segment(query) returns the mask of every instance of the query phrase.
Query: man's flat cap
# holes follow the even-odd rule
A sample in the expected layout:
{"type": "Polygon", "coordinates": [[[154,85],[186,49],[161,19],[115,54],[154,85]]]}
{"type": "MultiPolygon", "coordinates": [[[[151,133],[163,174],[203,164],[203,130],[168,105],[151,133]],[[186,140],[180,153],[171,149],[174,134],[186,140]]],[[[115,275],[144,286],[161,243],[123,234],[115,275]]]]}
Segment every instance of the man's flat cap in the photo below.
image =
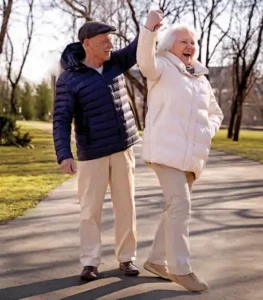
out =
{"type": "Polygon", "coordinates": [[[82,44],[85,39],[88,39],[100,34],[117,31],[115,27],[102,22],[92,21],[88,21],[90,22],[87,22],[79,29],[78,34],[78,39],[82,44]]]}

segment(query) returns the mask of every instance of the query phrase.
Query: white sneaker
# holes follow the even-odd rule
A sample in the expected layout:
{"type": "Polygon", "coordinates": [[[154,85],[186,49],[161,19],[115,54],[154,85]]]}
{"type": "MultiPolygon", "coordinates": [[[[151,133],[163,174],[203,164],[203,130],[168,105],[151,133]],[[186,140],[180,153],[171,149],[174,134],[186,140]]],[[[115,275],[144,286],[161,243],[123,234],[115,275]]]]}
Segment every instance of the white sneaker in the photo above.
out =
{"type": "Polygon", "coordinates": [[[170,280],[167,267],[164,265],[155,264],[148,261],[146,261],[143,266],[145,270],[146,270],[164,279],[169,280],[170,280]]]}
{"type": "Polygon", "coordinates": [[[195,292],[199,292],[207,290],[208,286],[206,283],[198,279],[194,273],[189,273],[191,274],[183,275],[179,275],[169,274],[169,277],[171,281],[175,282],[190,291],[195,292]]]}

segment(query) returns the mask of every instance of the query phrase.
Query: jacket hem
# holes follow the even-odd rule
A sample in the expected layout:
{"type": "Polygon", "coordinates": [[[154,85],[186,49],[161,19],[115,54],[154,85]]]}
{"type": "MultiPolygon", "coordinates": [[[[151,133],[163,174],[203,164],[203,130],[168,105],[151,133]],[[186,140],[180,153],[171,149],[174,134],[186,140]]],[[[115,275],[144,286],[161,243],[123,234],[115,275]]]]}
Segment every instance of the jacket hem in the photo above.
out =
{"type": "Polygon", "coordinates": [[[78,161],[85,161],[92,160],[104,157],[120,152],[124,151],[131,147],[140,141],[139,137],[137,140],[133,141],[133,142],[128,144],[128,145],[118,149],[118,150],[113,151],[113,150],[105,152],[100,154],[96,153],[92,154],[87,154],[87,153],[82,155],[78,155],[78,161]]]}

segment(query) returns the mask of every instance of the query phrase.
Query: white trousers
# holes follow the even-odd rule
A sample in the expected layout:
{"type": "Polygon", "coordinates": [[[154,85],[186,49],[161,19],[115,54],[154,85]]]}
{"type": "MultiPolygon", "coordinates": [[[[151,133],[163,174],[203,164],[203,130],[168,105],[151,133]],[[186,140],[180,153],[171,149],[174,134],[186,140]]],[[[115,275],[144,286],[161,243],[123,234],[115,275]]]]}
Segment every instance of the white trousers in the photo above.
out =
{"type": "Polygon", "coordinates": [[[157,175],[164,195],[165,207],[162,214],[161,219],[156,231],[152,247],[148,259],[152,263],[163,265],[167,265],[169,273],[177,275],[185,275],[192,272],[189,262],[190,253],[189,248],[189,232],[188,228],[190,219],[190,213],[191,205],[190,194],[192,189],[192,185],[195,179],[194,173],[181,171],[177,169],[157,164],[150,164],[157,175]]]}
{"type": "Polygon", "coordinates": [[[110,184],[111,196],[115,217],[115,253],[119,262],[134,261],[136,254],[136,220],[134,196],[134,180],[135,160],[132,147],[124,151],[116,153],[109,156],[87,161],[78,161],[77,169],[78,175],[78,194],[81,208],[80,217],[80,261],[83,266],[93,266],[98,267],[101,261],[101,216],[104,199],[108,184],[110,184]]]}

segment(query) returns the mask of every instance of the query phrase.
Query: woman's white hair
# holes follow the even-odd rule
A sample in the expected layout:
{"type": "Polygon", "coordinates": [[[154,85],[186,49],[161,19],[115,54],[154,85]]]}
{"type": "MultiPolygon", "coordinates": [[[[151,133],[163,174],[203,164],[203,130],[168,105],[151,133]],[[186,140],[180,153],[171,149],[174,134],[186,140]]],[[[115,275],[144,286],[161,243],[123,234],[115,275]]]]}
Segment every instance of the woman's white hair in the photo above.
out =
{"type": "Polygon", "coordinates": [[[171,50],[172,47],[176,39],[176,34],[178,31],[182,31],[185,30],[193,34],[196,45],[196,52],[198,52],[198,42],[197,44],[198,38],[198,34],[194,28],[188,25],[184,24],[175,24],[170,28],[165,31],[164,35],[160,40],[157,47],[157,53],[158,55],[162,55],[163,52],[171,50]]]}

